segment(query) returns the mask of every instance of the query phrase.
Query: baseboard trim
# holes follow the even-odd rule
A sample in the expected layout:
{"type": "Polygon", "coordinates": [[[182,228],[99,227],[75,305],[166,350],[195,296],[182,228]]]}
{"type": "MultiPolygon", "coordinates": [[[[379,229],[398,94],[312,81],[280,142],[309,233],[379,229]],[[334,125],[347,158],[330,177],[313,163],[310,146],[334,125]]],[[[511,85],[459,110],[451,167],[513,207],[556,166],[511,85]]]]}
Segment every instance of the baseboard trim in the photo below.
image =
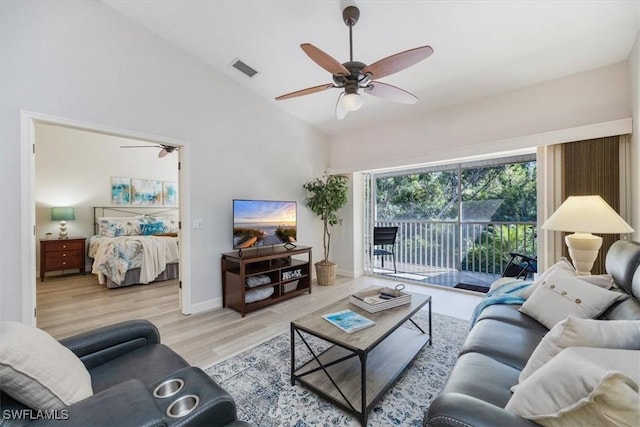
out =
{"type": "Polygon", "coordinates": [[[197,303],[191,305],[191,314],[196,314],[216,309],[222,308],[222,298],[216,298],[197,303]]]}
{"type": "Polygon", "coordinates": [[[338,269],[336,272],[337,275],[350,278],[356,278],[361,276],[364,275],[364,271],[357,271],[357,272],[345,270],[338,269]]]}

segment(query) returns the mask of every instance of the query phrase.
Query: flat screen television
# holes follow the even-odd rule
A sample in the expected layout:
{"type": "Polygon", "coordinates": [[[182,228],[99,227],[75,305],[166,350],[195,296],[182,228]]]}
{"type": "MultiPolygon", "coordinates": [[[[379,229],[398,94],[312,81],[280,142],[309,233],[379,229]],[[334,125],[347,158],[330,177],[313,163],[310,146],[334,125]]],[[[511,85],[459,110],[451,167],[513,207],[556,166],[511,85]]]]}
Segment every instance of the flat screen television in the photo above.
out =
{"type": "Polygon", "coordinates": [[[284,244],[293,244],[297,239],[297,202],[291,201],[249,200],[233,199],[233,249],[239,249],[284,244]]]}

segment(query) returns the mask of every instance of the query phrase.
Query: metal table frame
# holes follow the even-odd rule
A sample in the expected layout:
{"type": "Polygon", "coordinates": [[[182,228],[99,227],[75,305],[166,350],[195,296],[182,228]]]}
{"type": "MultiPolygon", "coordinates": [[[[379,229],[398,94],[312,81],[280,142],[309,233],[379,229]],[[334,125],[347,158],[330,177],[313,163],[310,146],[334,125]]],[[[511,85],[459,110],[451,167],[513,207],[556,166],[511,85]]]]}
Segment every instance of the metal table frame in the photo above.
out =
{"type": "Polygon", "coordinates": [[[359,349],[325,335],[321,335],[314,331],[291,322],[290,330],[291,336],[291,385],[295,385],[296,380],[320,395],[328,399],[345,410],[356,415],[362,426],[366,426],[369,411],[377,404],[384,394],[395,382],[400,375],[413,361],[421,349],[427,344],[432,345],[432,300],[430,296],[425,301],[409,314],[409,318],[398,323],[369,348],[365,349],[359,349]],[[367,360],[371,353],[391,335],[399,329],[405,322],[410,321],[424,336],[426,332],[411,318],[428,303],[428,338],[424,337],[414,354],[410,355],[402,367],[367,405],[367,360]],[[328,370],[332,366],[348,361],[356,357],[359,359],[360,369],[361,405],[357,408],[345,394],[340,385],[340,379],[334,378],[328,370]],[[345,402],[338,400],[320,389],[310,382],[305,380],[305,376],[322,371],[345,402]],[[296,335],[311,354],[312,358],[304,362],[300,366],[296,366],[295,351],[296,335]],[[302,332],[319,338],[332,344],[329,348],[316,354],[302,332]],[[336,358],[332,358],[328,361],[321,360],[322,356],[338,347],[342,349],[348,354],[336,358]],[[297,372],[314,361],[318,366],[297,372]]]}

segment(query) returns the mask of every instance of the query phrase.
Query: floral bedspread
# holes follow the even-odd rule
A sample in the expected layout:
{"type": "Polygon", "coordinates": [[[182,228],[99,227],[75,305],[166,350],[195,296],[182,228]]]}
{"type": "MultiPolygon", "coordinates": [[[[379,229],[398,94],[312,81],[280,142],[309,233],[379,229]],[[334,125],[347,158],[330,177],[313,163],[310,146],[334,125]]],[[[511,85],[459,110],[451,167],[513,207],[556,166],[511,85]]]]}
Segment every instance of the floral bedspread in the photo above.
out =
{"type": "Polygon", "coordinates": [[[178,239],[174,237],[158,236],[130,236],[110,237],[92,236],[89,243],[88,256],[94,259],[91,272],[98,276],[99,283],[104,284],[107,277],[120,286],[128,270],[137,268],[141,269],[140,283],[150,283],[166,269],[166,264],[178,262],[179,258],[178,239]]]}

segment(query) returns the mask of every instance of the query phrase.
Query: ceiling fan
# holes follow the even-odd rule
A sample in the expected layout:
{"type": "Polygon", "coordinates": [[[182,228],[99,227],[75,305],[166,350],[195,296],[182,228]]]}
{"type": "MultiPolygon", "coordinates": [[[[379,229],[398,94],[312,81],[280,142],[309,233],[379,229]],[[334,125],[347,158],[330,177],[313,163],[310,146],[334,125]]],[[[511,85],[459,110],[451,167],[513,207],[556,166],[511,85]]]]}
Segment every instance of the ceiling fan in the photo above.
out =
{"type": "Polygon", "coordinates": [[[333,75],[333,82],[296,91],[276,97],[277,101],[310,94],[333,88],[345,89],[338,97],[336,105],[336,118],[341,121],[349,111],[355,111],[362,106],[363,100],[359,92],[361,88],[365,93],[392,101],[401,103],[412,104],[418,101],[417,97],[409,92],[397,87],[374,80],[387,76],[405,69],[427,58],[434,52],[430,46],[423,46],[398,53],[382,59],[369,65],[353,60],[353,47],[352,30],[359,18],[360,13],[358,8],[354,6],[348,6],[343,11],[343,20],[349,28],[349,38],[350,60],[342,64],[335,59],[312,44],[306,43],[300,45],[303,51],[315,62],[333,75]]]}
{"type": "Polygon", "coordinates": [[[178,150],[178,147],[167,145],[160,144],[158,145],[138,145],[124,146],[120,146],[120,148],[161,148],[161,149],[158,155],[159,158],[162,158],[173,152],[178,150]]]}

